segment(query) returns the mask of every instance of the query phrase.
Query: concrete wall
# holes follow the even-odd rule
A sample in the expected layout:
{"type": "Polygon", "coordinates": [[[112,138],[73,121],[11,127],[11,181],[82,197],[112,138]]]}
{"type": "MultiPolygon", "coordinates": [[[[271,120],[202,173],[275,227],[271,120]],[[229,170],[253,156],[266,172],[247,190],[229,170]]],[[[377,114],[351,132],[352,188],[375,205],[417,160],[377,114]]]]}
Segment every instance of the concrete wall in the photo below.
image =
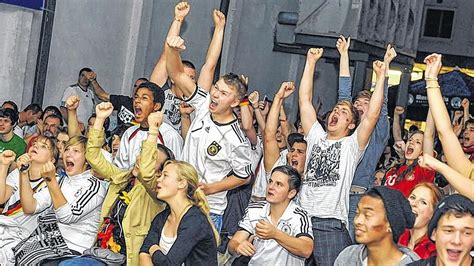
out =
{"type": "MultiPolygon", "coordinates": [[[[425,5],[425,10],[429,8],[451,10],[455,12],[453,25],[452,38],[450,39],[446,39],[427,37],[423,37],[423,32],[420,33],[419,48],[418,50],[424,52],[435,52],[453,55],[474,57],[474,50],[471,48],[474,44],[474,1],[466,0],[452,0],[448,1],[446,0],[439,3],[435,0],[426,0],[425,5]]],[[[424,25],[425,18],[423,18],[423,23],[424,25]]]]}
{"type": "Polygon", "coordinates": [[[17,103],[20,108],[25,107],[31,102],[33,87],[34,75],[36,64],[37,48],[39,43],[39,39],[42,15],[42,11],[37,11],[4,4],[0,4],[0,34],[1,38],[0,45],[0,102],[11,100],[17,103]]]}

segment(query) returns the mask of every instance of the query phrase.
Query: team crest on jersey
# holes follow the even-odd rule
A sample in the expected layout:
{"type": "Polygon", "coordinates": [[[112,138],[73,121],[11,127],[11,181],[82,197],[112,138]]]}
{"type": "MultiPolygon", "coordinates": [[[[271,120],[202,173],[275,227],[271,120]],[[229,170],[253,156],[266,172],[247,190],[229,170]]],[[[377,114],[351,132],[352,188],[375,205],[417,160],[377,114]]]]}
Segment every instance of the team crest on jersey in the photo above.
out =
{"type": "Polygon", "coordinates": [[[290,235],[291,237],[292,233],[292,230],[290,224],[289,224],[285,222],[282,227],[281,230],[282,231],[288,235],[290,235]]]}
{"type": "Polygon", "coordinates": [[[215,156],[221,149],[222,147],[215,141],[214,141],[208,146],[207,151],[207,153],[211,156],[215,156]]]}
{"type": "Polygon", "coordinates": [[[81,195],[82,191],[82,187],[81,189],[77,190],[74,196],[77,197],[80,195],[81,195]]]}

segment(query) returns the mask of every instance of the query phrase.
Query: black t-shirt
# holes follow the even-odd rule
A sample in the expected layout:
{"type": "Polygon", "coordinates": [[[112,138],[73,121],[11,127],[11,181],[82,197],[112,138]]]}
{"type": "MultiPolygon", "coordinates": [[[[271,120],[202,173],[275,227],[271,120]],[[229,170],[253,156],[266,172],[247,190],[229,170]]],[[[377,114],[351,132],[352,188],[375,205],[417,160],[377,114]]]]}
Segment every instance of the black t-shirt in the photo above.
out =
{"type": "Polygon", "coordinates": [[[126,124],[132,122],[134,118],[133,104],[133,100],[131,97],[122,95],[110,95],[110,102],[112,103],[114,110],[118,111],[117,115],[118,125],[126,124]]]}

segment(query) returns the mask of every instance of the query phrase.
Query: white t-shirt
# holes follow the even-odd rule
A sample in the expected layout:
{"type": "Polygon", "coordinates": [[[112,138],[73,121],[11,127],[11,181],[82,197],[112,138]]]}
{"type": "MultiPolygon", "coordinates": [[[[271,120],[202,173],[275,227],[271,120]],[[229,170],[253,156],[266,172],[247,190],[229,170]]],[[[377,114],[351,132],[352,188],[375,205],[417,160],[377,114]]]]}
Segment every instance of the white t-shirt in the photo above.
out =
{"type": "Polygon", "coordinates": [[[315,122],[306,137],[307,146],[306,170],[301,190],[298,197],[298,203],[308,212],[311,217],[326,218],[334,218],[344,222],[347,227],[348,223],[349,193],[351,185],[357,165],[362,157],[364,151],[359,149],[357,137],[358,129],[350,136],[345,137],[338,140],[327,140],[327,134],[318,122],[315,122]]]}
{"type": "MultiPolygon", "coordinates": [[[[14,255],[11,249],[15,246],[22,240],[27,238],[36,228],[38,224],[37,221],[39,214],[25,215],[21,207],[19,186],[20,178],[18,169],[14,169],[6,178],[6,184],[12,188],[12,194],[9,199],[5,204],[4,208],[0,217],[0,265],[14,265],[14,255]]],[[[36,192],[43,190],[47,191],[46,184],[42,179],[30,183],[32,189],[36,192]]]]}
{"type": "MultiPolygon", "coordinates": [[[[255,237],[253,241],[256,251],[252,257],[248,265],[305,265],[305,258],[294,255],[284,248],[274,239],[270,239],[266,240],[255,237]]],[[[305,236],[313,239],[312,226],[309,217],[305,211],[291,200],[285,211],[276,224],[277,229],[292,237],[298,237],[305,236]]],[[[270,210],[270,204],[265,201],[249,203],[243,218],[239,223],[239,227],[254,236],[256,225],[261,219],[271,223],[270,210]]]]}
{"type": "MultiPolygon", "coordinates": [[[[148,129],[141,128],[137,125],[127,129],[124,133],[121,139],[120,145],[113,163],[118,167],[125,170],[132,168],[136,161],[137,156],[140,154],[142,143],[148,136],[148,129]]],[[[169,148],[174,154],[176,158],[180,158],[183,147],[183,140],[180,134],[172,127],[166,123],[162,123],[159,129],[160,135],[158,138],[158,142],[169,148]]]]}
{"type": "MultiPolygon", "coordinates": [[[[62,235],[66,243],[70,249],[77,251],[81,253],[86,249],[90,248],[94,244],[98,230],[102,204],[107,192],[105,188],[101,185],[101,181],[93,176],[90,171],[86,171],[78,175],[70,177],[64,176],[59,178],[61,190],[68,203],[54,210],[59,221],[58,225],[62,235]]],[[[52,207],[52,201],[48,189],[44,189],[33,195],[37,202],[35,213],[41,212],[47,208],[52,207]]]]}
{"type": "Polygon", "coordinates": [[[182,101],[181,99],[174,95],[170,88],[164,91],[165,97],[164,105],[163,106],[165,122],[172,126],[177,132],[181,132],[181,115],[179,109],[180,104],[182,101]]]}
{"type": "MultiPolygon", "coordinates": [[[[229,175],[233,175],[239,178],[248,178],[252,173],[252,163],[250,143],[240,128],[238,121],[235,119],[229,123],[223,124],[213,121],[209,108],[210,98],[209,93],[198,87],[190,98],[185,100],[195,108],[195,117],[192,122],[188,131],[181,158],[195,167],[198,173],[200,181],[208,184],[218,182],[224,179],[229,175]]],[[[215,214],[222,215],[227,205],[226,191],[207,196],[211,213],[215,214]]]]}
{"type": "Polygon", "coordinates": [[[87,87],[87,91],[83,91],[79,85],[75,84],[76,85],[72,85],[65,89],[61,101],[61,106],[66,108],[66,101],[69,96],[75,95],[80,98],[80,103],[78,109],[77,107],[77,112],[78,120],[86,125],[90,116],[91,116],[95,109],[95,104],[94,95],[93,91],[88,88],[87,87]]]}

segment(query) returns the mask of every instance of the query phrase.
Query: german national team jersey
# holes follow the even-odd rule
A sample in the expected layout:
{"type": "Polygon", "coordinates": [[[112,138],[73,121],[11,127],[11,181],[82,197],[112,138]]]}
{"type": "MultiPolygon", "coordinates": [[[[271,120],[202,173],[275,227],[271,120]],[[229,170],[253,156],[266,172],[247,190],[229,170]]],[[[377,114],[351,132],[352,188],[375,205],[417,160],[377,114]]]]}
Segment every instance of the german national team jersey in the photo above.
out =
{"type": "MultiPolygon", "coordinates": [[[[249,265],[305,265],[305,258],[294,255],[281,246],[276,240],[272,239],[265,240],[255,237],[253,241],[256,251],[250,260],[249,265]]],[[[291,200],[283,214],[275,225],[277,229],[292,237],[298,237],[305,236],[312,239],[313,237],[311,222],[307,213],[291,200]]],[[[271,223],[270,212],[270,205],[267,201],[249,203],[244,216],[239,223],[239,227],[247,232],[251,235],[255,235],[256,224],[262,219],[271,223]]]]}
{"type": "MultiPolygon", "coordinates": [[[[239,178],[248,178],[251,174],[251,166],[252,164],[250,143],[243,133],[236,119],[224,124],[219,123],[214,121],[209,110],[210,97],[208,93],[201,88],[197,87],[192,96],[186,101],[195,108],[195,117],[192,122],[188,131],[182,155],[182,159],[195,167],[199,175],[200,181],[209,184],[221,181],[231,174],[239,178]]],[[[226,195],[227,191],[223,191],[212,195],[207,196],[208,202],[212,213],[222,215],[227,205],[226,195]]]]}
{"type": "MultiPolygon", "coordinates": [[[[113,163],[121,169],[128,170],[134,166],[137,156],[140,154],[142,143],[148,136],[148,128],[143,128],[138,125],[130,127],[126,130],[121,139],[120,145],[113,163]]],[[[181,154],[183,143],[181,135],[169,125],[165,123],[162,123],[159,129],[158,142],[169,148],[174,154],[177,159],[181,154]]]]}
{"type": "Polygon", "coordinates": [[[397,169],[393,168],[388,171],[386,175],[386,179],[385,186],[398,190],[403,193],[403,195],[407,198],[414,187],[419,183],[426,182],[433,183],[435,176],[435,172],[431,170],[422,167],[418,165],[415,166],[413,172],[407,174],[403,180],[396,182],[397,177],[408,167],[405,163],[397,169]]]}

